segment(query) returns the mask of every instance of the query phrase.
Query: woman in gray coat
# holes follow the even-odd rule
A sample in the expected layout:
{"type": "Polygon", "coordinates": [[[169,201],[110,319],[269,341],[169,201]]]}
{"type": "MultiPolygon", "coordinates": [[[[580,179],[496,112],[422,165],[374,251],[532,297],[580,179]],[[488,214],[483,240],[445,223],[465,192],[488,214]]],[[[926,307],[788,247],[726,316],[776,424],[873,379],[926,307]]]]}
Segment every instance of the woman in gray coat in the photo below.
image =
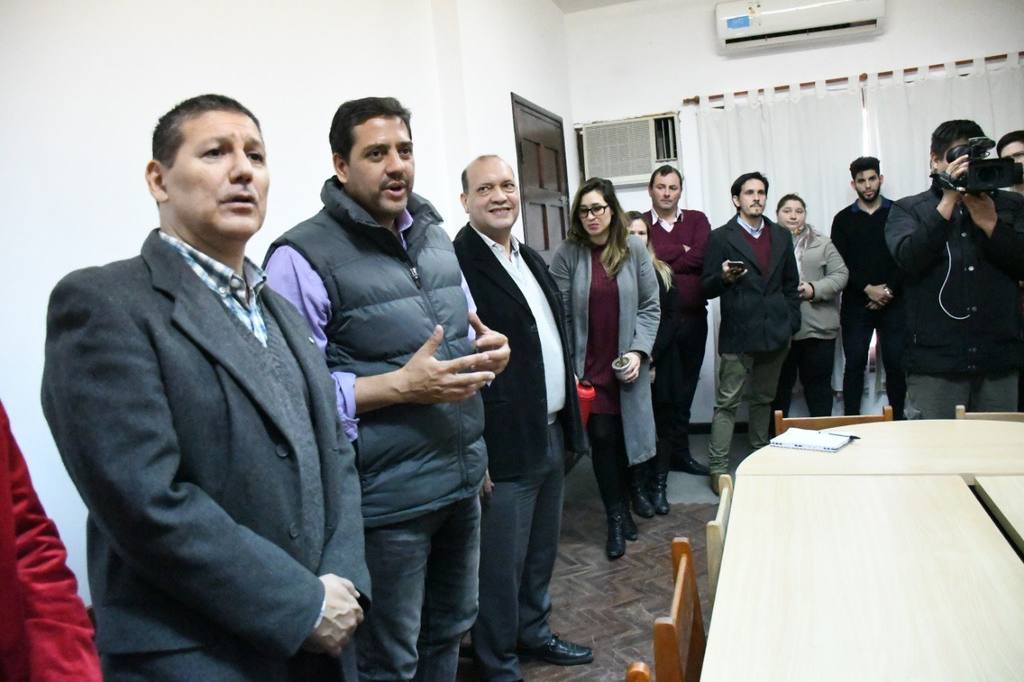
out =
{"type": "Polygon", "coordinates": [[[658,286],[651,261],[639,239],[627,235],[628,223],[610,182],[599,177],[584,182],[575,195],[567,239],[555,251],[550,270],[561,291],[573,336],[573,364],[577,378],[594,384],[596,395],[587,426],[595,474],[608,519],[607,556],[612,560],[625,554],[625,539],[636,539],[636,529],[626,504],[627,466],[643,463],[655,455],[656,445],[648,362],[659,324],[658,286]],[[616,372],[612,367],[616,361],[624,367],[616,372]]]}
{"type": "Polygon", "coordinates": [[[833,398],[831,383],[834,362],[835,342],[840,326],[837,296],[847,284],[848,269],[839,252],[827,236],[821,234],[806,222],[806,206],[804,200],[796,194],[787,194],[780,199],[777,208],[777,221],[792,233],[800,280],[798,291],[801,301],[801,327],[794,337],[780,374],[776,395],[772,408],[788,415],[792,391],[799,372],[810,416],[828,416],[832,414],[833,398]]]}

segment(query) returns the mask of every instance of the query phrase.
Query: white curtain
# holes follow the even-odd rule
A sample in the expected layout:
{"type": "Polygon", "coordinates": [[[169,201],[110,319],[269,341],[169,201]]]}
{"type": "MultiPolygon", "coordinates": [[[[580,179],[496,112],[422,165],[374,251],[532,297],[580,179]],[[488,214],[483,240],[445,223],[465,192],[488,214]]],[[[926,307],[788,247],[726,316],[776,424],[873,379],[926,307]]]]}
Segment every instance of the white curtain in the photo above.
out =
{"type": "Polygon", "coordinates": [[[773,95],[770,88],[763,94],[738,103],[732,95],[726,95],[724,108],[711,107],[703,97],[696,117],[700,146],[703,204],[713,227],[721,226],[736,213],[730,199],[730,186],[737,176],[750,171],[761,171],[771,181],[766,216],[774,220],[776,202],[784,193],[797,192],[807,201],[808,221],[828,235],[833,215],[850,201],[848,165],[853,159],[861,155],[863,144],[862,100],[856,85],[839,91],[828,91],[823,83],[818,83],[813,91],[802,91],[794,84],[786,94],[773,95]]]}
{"type": "MultiPolygon", "coordinates": [[[[849,163],[863,152],[863,120],[861,95],[854,77],[846,89],[829,91],[824,82],[817,82],[813,91],[802,91],[799,85],[793,84],[787,93],[776,95],[768,87],[765,94],[737,101],[732,94],[725,94],[725,108],[712,108],[703,97],[695,118],[700,147],[700,174],[703,205],[713,228],[721,226],[735,214],[729,189],[735,178],[746,172],[760,171],[768,177],[770,185],[765,215],[774,221],[776,203],[781,196],[795,191],[807,202],[808,222],[826,234],[830,233],[832,217],[852,200],[849,185],[849,163]]],[[[719,305],[716,299],[709,308],[709,328],[716,331],[720,317],[719,305]]],[[[713,330],[711,352],[717,367],[717,335],[713,330]]],[[[833,386],[841,386],[841,365],[834,370],[833,386]]],[[[794,415],[804,410],[796,397],[793,404],[794,415]]],[[[708,383],[713,396],[714,382],[712,377],[708,383]]]]}
{"type": "MultiPolygon", "coordinates": [[[[944,120],[969,119],[976,121],[990,138],[997,139],[1008,131],[1024,129],[1024,70],[1016,53],[1000,65],[988,66],[983,58],[976,59],[966,75],[957,75],[956,64],[947,64],[942,74],[930,74],[927,65],[917,70],[922,75],[908,84],[901,70],[883,84],[872,74],[864,84],[852,76],[843,90],[830,90],[820,81],[811,92],[793,84],[785,95],[773,95],[773,90],[738,101],[731,93],[725,95],[723,108],[712,107],[703,96],[692,119],[679,115],[684,131],[692,120],[699,143],[699,159],[683,159],[688,168],[699,168],[700,197],[713,228],[722,225],[735,214],[730,198],[730,185],[739,174],[755,170],[765,173],[771,184],[766,216],[775,219],[775,202],[784,194],[797,191],[807,202],[808,222],[829,235],[833,215],[856,198],[850,187],[849,162],[861,155],[878,156],[885,179],[883,193],[894,200],[923,190],[928,187],[930,133],[944,120]]],[[[872,394],[861,403],[864,410],[872,412],[883,398],[881,366],[874,375],[872,394]]],[[[839,342],[832,387],[841,388],[843,359],[839,342]]],[[[716,301],[711,304],[709,323],[716,330],[720,311],[716,301]]],[[[717,335],[712,332],[709,353],[717,348],[717,335]]],[[[713,377],[706,377],[708,383],[713,391],[713,377]]]]}
{"type": "Polygon", "coordinates": [[[906,83],[903,71],[895,72],[894,77],[881,84],[876,76],[869,77],[865,89],[865,109],[868,120],[868,153],[880,159],[885,182],[883,192],[894,199],[920,192],[929,186],[929,150],[931,133],[943,120],[968,119],[976,121],[990,138],[997,140],[1008,131],[1024,129],[1024,72],[1015,56],[1003,63],[989,67],[983,58],[976,59],[966,75],[958,75],[955,64],[947,64],[941,73],[928,74],[928,67],[919,68],[916,79],[906,83]]]}

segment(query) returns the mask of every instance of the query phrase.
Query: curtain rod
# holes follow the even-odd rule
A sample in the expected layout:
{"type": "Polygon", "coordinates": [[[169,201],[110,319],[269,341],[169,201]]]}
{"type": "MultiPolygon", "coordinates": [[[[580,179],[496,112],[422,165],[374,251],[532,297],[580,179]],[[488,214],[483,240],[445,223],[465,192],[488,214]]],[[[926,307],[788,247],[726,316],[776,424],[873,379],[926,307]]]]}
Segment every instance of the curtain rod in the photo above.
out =
{"type": "MultiPolygon", "coordinates": [[[[1009,60],[1011,52],[985,57],[986,64],[996,63],[1009,60]]],[[[849,84],[849,77],[838,77],[825,80],[826,86],[845,85],[849,84]]],[[[683,99],[683,105],[698,105],[702,98],[698,95],[683,99]]],[[[709,103],[716,103],[724,100],[725,94],[716,94],[707,97],[709,103]]],[[[773,87],[774,93],[785,93],[791,89],[791,85],[782,85],[773,87]]],[[[970,65],[974,63],[974,59],[965,59],[954,62],[957,67],[970,65]]],[[[877,73],[878,77],[892,77],[896,73],[893,69],[877,73]]],[[[920,67],[910,67],[903,70],[904,74],[911,75],[918,73],[920,67]]],[[[800,89],[815,87],[815,81],[799,82],[800,89]]],[[[939,64],[932,64],[927,67],[929,71],[944,69],[945,64],[939,64]]],[[[750,95],[749,91],[743,90],[732,93],[737,97],[745,97],[750,95]]],[[[868,73],[861,73],[858,80],[863,83],[868,80],[868,73]]],[[[1024,57],[1024,51],[1016,53],[1018,58],[1024,57]]],[[[764,89],[757,89],[755,93],[764,91],[764,89]]]]}

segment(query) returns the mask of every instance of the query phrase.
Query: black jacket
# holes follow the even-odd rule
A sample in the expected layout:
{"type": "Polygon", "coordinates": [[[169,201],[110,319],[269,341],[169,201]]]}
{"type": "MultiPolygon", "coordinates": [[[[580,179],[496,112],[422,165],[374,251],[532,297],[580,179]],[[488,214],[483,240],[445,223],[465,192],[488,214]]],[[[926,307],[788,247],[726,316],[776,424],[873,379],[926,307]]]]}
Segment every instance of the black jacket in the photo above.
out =
{"type": "Polygon", "coordinates": [[[765,230],[771,230],[771,247],[768,272],[762,272],[753,251],[743,235],[735,215],[728,223],[712,232],[707,248],[701,280],[705,295],[709,299],[721,296],[721,321],[718,349],[719,353],[745,353],[774,351],[784,348],[800,327],[801,318],[798,291],[799,279],[791,234],[786,230],[764,217],[765,230]],[[722,277],[722,263],[726,260],[741,260],[747,264],[748,272],[732,284],[726,284],[722,277]]]}
{"type": "Polygon", "coordinates": [[[651,365],[656,371],[656,377],[652,385],[652,400],[656,404],[676,402],[679,391],[685,380],[681,359],[677,350],[676,339],[679,332],[680,300],[677,286],[667,290],[659,275],[658,278],[660,309],[661,314],[657,334],[651,354],[651,365]]]}
{"type": "Polygon", "coordinates": [[[941,195],[940,190],[929,190],[900,200],[892,207],[886,227],[887,244],[899,266],[905,271],[905,296],[907,304],[907,344],[904,360],[906,371],[913,373],[995,372],[1020,368],[1023,350],[1017,281],[1024,280],[1024,198],[1008,192],[997,192],[994,199],[999,220],[990,238],[972,222],[965,209],[957,208],[949,222],[936,211],[941,195]]]}
{"type": "MultiPolygon", "coordinates": [[[[526,300],[513,280],[477,233],[467,224],[454,239],[456,255],[477,307],[479,317],[491,328],[506,335],[512,352],[507,367],[482,393],[485,413],[484,437],[487,444],[490,476],[495,481],[512,480],[527,474],[542,461],[547,447],[547,409],[544,370],[537,326],[526,300]]],[[[581,422],[570,353],[571,348],[560,297],[544,261],[535,251],[520,242],[520,254],[543,290],[557,323],[563,350],[567,402],[559,414],[565,437],[567,470],[587,448],[581,422]]]]}

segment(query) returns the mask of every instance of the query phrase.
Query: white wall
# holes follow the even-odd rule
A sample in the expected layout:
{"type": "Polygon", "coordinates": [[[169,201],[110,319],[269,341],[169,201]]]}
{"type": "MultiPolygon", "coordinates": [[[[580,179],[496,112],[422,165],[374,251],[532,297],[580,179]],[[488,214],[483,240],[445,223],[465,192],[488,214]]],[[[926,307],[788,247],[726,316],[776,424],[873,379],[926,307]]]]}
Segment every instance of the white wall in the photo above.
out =
{"type": "Polygon", "coordinates": [[[878,36],[839,43],[831,42],[725,56],[718,53],[714,21],[714,0],[643,0],[569,15],[566,19],[573,113],[577,122],[613,119],[678,109],[684,97],[850,75],[1001,53],[1024,48],[1024,3],[1019,0],[988,0],[966,3],[959,0],[891,0],[886,3],[885,31],[878,36]]]}
{"type": "MultiPolygon", "coordinates": [[[[272,180],[267,222],[247,251],[258,262],[275,236],[319,209],[319,189],[331,172],[327,135],[333,111],[343,100],[370,95],[395,95],[411,110],[417,162],[416,191],[435,202],[455,230],[465,218],[457,202],[459,172],[472,155],[497,151],[515,164],[509,93],[512,89],[563,116],[572,135],[562,17],[548,0],[530,0],[528,12],[520,12],[523,2],[479,3],[455,0],[397,0],[391,3],[321,0],[292,3],[252,3],[242,7],[224,0],[163,3],[150,0],[96,0],[68,3],[55,0],[8,0],[0,4],[0,150],[0,208],[4,266],[0,273],[8,329],[0,338],[0,391],[42,500],[68,545],[72,570],[85,581],[84,509],[60,462],[39,406],[47,295],[59,278],[71,270],[137,254],[147,231],[157,225],[156,211],[142,180],[152,129],[159,115],[186,97],[209,91],[231,95],[253,110],[263,125],[272,180]],[[512,49],[526,46],[525,59],[512,49]]],[[[569,145],[571,169],[576,166],[574,145],[569,145]]]]}
{"type": "MultiPolygon", "coordinates": [[[[569,90],[564,18],[562,12],[549,0],[522,0],[506,2],[481,2],[477,0],[457,0],[457,33],[461,57],[462,101],[446,103],[451,120],[463,116],[464,128],[453,131],[449,139],[449,151],[459,149],[463,156],[457,172],[472,158],[482,153],[494,153],[504,157],[515,169],[516,159],[510,91],[561,117],[563,121],[570,195],[575,190],[578,164],[569,90]]],[[[514,229],[522,237],[521,220],[514,229]]]]}

